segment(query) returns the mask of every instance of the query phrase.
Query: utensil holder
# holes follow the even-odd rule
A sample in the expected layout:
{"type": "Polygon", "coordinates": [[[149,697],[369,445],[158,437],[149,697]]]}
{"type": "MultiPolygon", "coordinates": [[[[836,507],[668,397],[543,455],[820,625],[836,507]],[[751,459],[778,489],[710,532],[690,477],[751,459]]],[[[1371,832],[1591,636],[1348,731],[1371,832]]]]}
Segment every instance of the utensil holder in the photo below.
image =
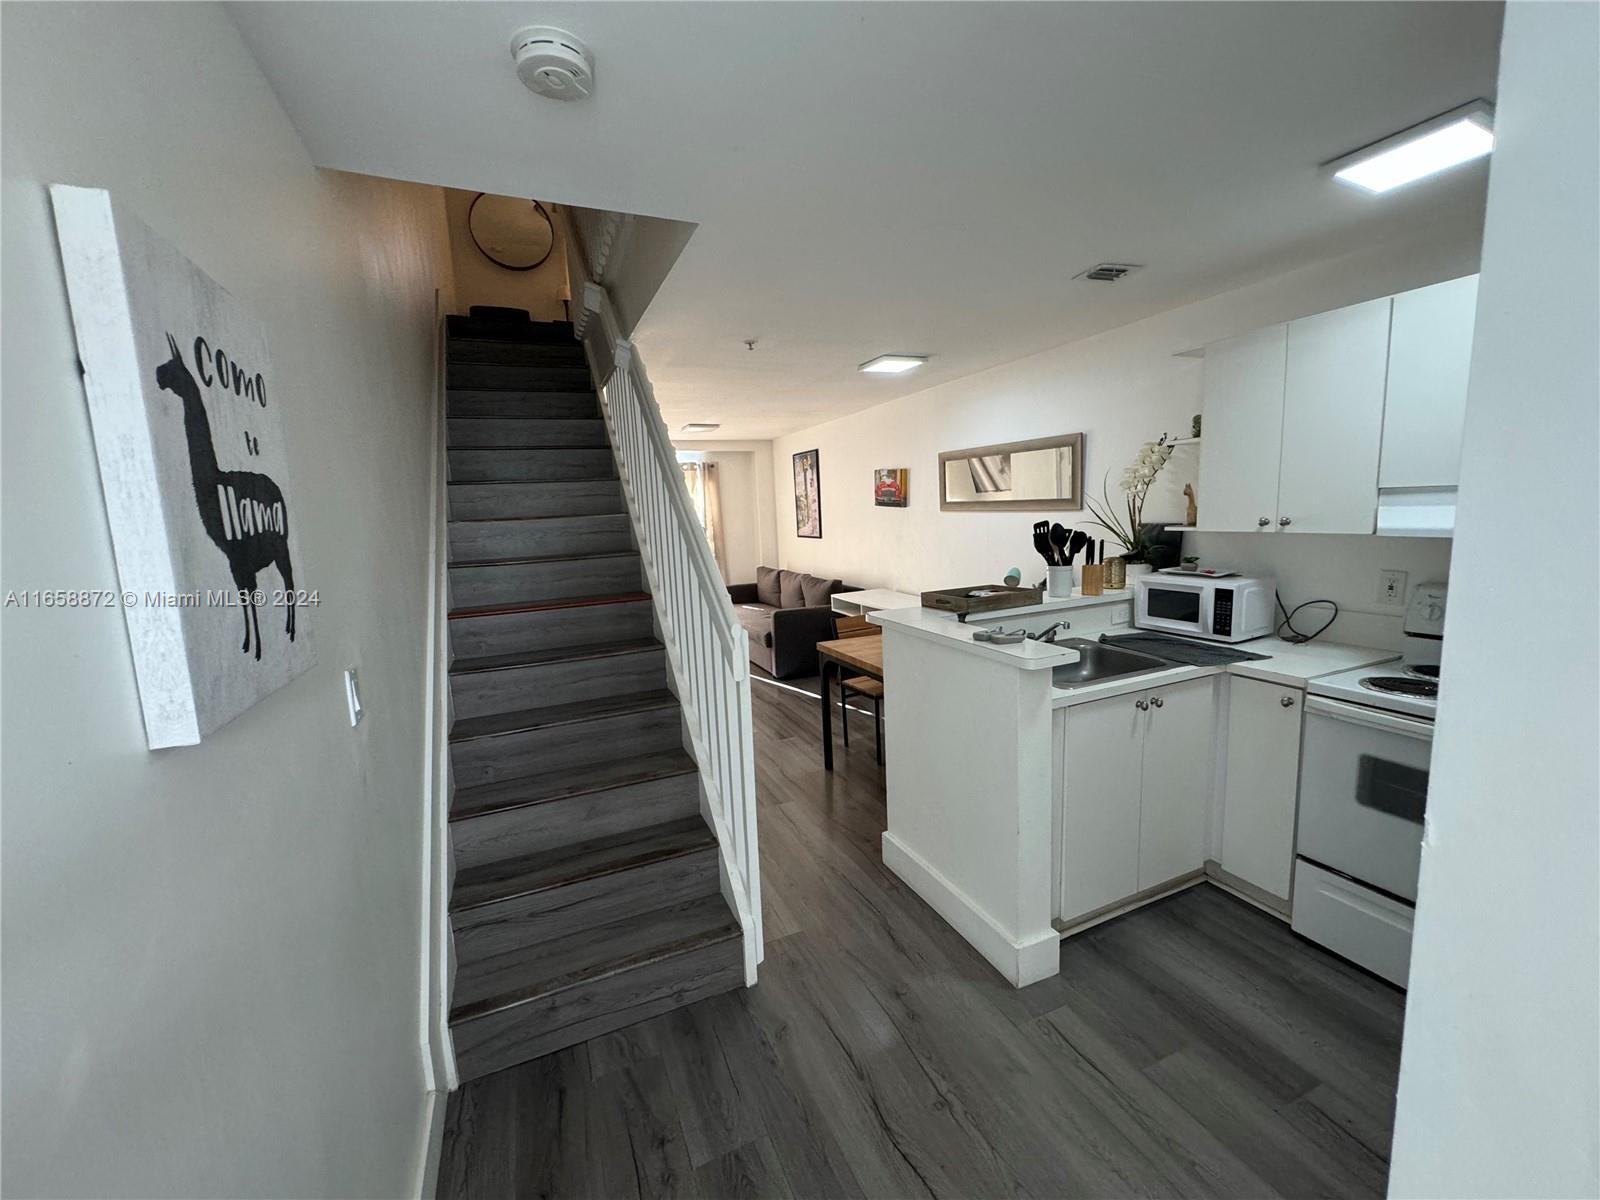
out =
{"type": "Polygon", "coordinates": [[[1127,585],[1126,580],[1126,564],[1124,558],[1120,556],[1111,556],[1105,560],[1103,565],[1105,569],[1103,583],[1104,590],[1125,590],[1127,585]]]}
{"type": "Polygon", "coordinates": [[[1105,564],[1085,564],[1082,568],[1081,593],[1085,596],[1097,596],[1103,594],[1105,564]]]}
{"type": "Polygon", "coordinates": [[[1070,566],[1049,566],[1047,570],[1048,574],[1048,595],[1055,598],[1071,598],[1073,591],[1073,583],[1074,569],[1070,566]]]}

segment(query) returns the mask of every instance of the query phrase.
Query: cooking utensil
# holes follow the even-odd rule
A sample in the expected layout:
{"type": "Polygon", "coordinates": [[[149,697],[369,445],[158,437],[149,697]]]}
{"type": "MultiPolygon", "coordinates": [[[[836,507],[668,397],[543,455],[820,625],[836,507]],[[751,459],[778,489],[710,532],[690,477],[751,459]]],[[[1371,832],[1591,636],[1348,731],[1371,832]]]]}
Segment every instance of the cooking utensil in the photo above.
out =
{"type": "Polygon", "coordinates": [[[1083,531],[1079,530],[1073,532],[1065,561],[1067,565],[1071,565],[1077,553],[1083,549],[1090,541],[1089,537],[1083,531]]]}
{"type": "MultiPolygon", "coordinates": [[[[1039,548],[1039,538],[1044,538],[1045,547],[1049,547],[1050,523],[1046,521],[1038,521],[1032,526],[1036,549],[1039,548]]],[[[1047,549],[1039,550],[1046,558],[1047,564],[1054,565],[1053,550],[1047,549]]]]}
{"type": "Polygon", "coordinates": [[[1052,548],[1048,539],[1048,532],[1041,532],[1036,527],[1033,537],[1033,543],[1036,550],[1044,559],[1048,566],[1057,565],[1054,558],[1052,548]]]}
{"type": "Polygon", "coordinates": [[[1068,561],[1065,555],[1066,547],[1070,544],[1071,531],[1057,523],[1051,526],[1049,532],[1049,539],[1052,545],[1056,550],[1056,565],[1066,565],[1068,561]]]}

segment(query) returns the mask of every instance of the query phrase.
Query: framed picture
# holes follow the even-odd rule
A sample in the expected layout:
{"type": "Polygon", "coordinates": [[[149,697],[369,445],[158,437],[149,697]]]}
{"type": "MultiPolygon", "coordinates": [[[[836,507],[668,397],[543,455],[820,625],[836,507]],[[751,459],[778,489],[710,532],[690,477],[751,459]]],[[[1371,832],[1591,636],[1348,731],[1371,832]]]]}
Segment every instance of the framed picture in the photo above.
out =
{"type": "Polygon", "coordinates": [[[875,506],[898,507],[907,507],[907,468],[881,468],[874,471],[874,502],[875,506]]]}
{"type": "Polygon", "coordinates": [[[293,485],[280,416],[280,380],[269,359],[264,329],[234,297],[101,189],[59,186],[50,189],[148,746],[152,749],[193,744],[314,665],[307,615],[318,601],[314,582],[308,586],[296,531],[317,519],[293,485]]]}
{"type": "Polygon", "coordinates": [[[822,538],[820,488],[819,450],[813,449],[793,455],[794,496],[797,536],[805,538],[822,538]]]}

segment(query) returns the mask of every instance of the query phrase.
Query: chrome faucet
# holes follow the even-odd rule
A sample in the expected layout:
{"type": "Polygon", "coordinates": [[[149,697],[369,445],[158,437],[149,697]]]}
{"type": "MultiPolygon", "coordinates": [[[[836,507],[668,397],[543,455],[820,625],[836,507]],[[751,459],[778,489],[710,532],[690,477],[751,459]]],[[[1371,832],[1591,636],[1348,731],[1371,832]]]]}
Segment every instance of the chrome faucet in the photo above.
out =
{"type": "Polygon", "coordinates": [[[1032,633],[1025,635],[1030,639],[1054,645],[1058,633],[1071,628],[1070,621],[1063,620],[1038,633],[1032,633]]]}

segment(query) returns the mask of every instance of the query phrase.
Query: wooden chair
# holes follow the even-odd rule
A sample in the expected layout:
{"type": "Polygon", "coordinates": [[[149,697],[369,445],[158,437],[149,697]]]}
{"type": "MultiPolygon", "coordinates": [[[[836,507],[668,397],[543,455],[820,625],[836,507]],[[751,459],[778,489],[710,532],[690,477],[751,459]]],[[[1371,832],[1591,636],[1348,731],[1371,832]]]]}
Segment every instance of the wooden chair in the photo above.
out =
{"type": "MultiPolygon", "coordinates": [[[[884,681],[868,676],[862,675],[840,679],[841,722],[845,747],[849,745],[847,700],[852,694],[872,700],[874,713],[876,762],[883,765],[882,738],[882,704],[884,693],[884,681]]],[[[862,616],[835,616],[835,638],[844,639],[860,637],[881,636],[881,632],[862,616]]]]}

